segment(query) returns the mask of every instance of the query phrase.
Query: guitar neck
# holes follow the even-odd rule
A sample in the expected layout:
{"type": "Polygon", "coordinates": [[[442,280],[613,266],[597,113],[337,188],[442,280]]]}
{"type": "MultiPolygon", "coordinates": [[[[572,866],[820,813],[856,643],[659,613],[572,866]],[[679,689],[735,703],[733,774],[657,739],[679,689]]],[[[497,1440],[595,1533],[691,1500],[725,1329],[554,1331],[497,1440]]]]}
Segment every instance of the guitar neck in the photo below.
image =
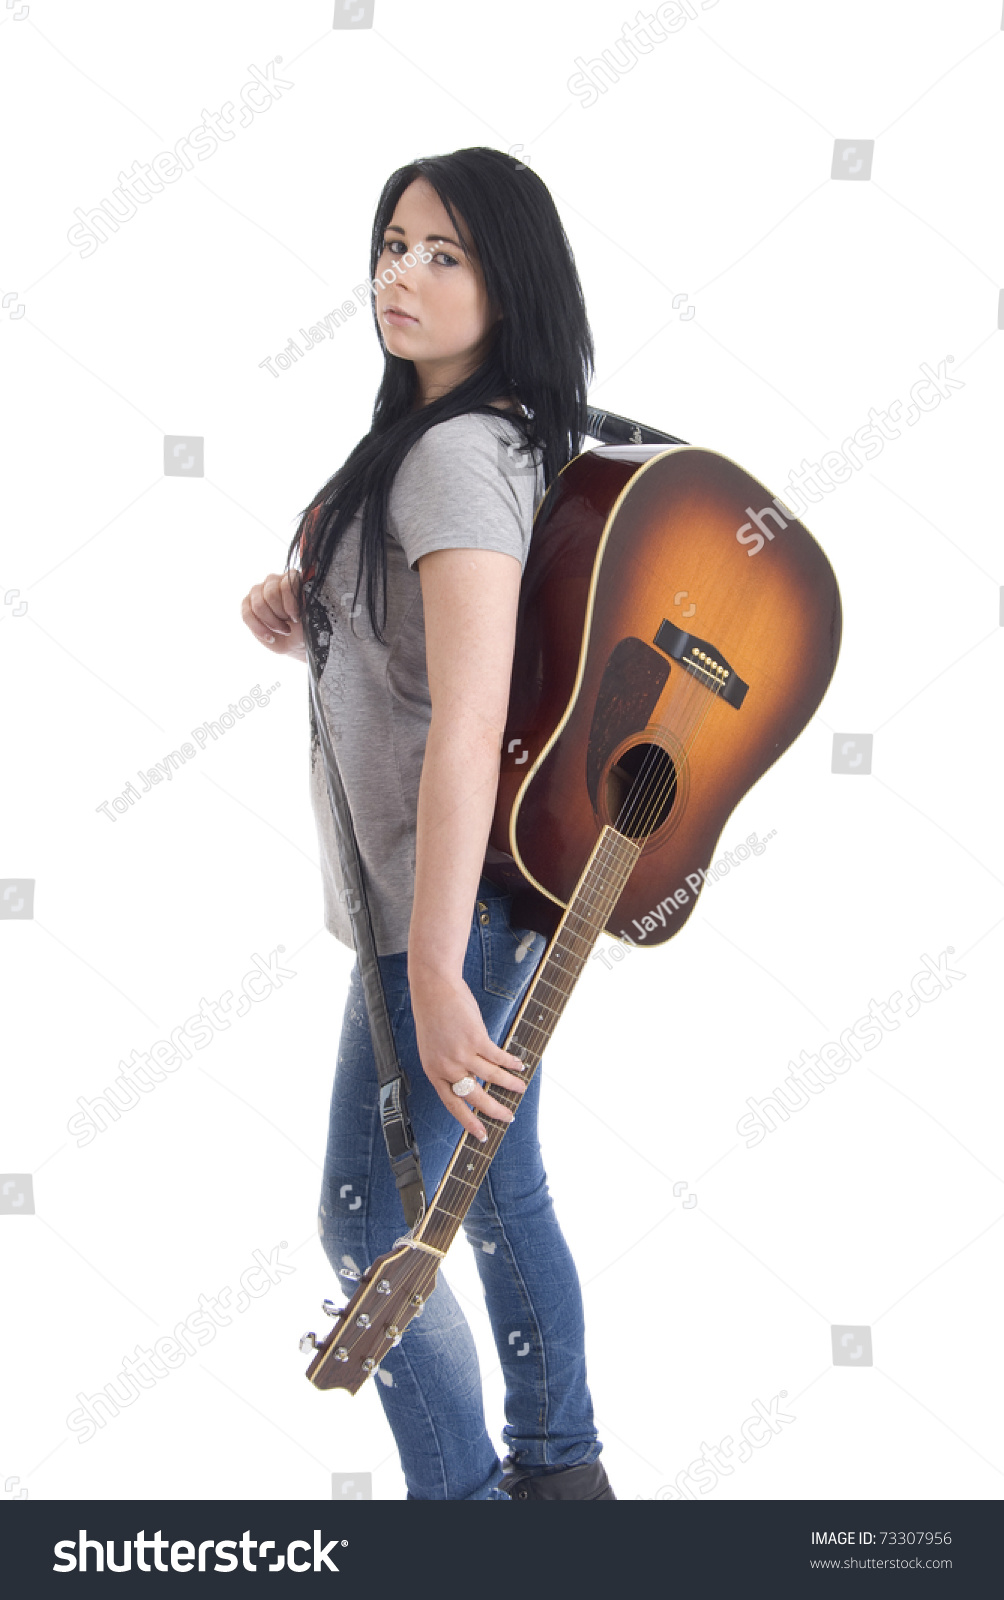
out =
{"type": "MultiPolygon", "coordinates": [[[[602,831],[501,1048],[525,1062],[524,1081],[530,1082],[582,971],[627,882],[642,847],[607,824],[602,831]]],[[[484,1143],[465,1132],[425,1213],[410,1237],[418,1244],[436,1254],[445,1255],[473,1201],[509,1125],[484,1114],[489,1139],[484,1143]]],[[[515,1112],[522,1095],[493,1083],[485,1083],[487,1094],[515,1112]]]]}

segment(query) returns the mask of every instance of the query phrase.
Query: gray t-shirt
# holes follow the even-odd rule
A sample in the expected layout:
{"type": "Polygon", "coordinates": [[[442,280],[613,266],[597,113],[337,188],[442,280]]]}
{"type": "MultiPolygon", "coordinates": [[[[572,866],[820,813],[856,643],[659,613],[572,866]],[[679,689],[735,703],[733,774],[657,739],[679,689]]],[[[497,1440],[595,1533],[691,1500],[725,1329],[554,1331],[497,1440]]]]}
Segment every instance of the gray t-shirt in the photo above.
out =
{"type": "MultiPolygon", "coordinates": [[[[443,547],[490,550],[513,554],[525,568],[535,511],[544,491],[543,467],[525,452],[519,427],[501,412],[495,417],[472,412],[434,425],[410,448],[392,484],[388,508],[386,645],[377,642],[370,627],[363,583],[350,624],[356,581],[361,515],[355,515],[339,545],[309,619],[320,668],[320,697],[352,815],[364,872],[378,955],[406,951],[414,894],[418,792],[431,713],[418,557],[443,547]]],[[[326,930],[354,949],[351,921],[345,906],[337,839],[317,731],[311,738],[310,788],[320,850],[326,930]]]]}

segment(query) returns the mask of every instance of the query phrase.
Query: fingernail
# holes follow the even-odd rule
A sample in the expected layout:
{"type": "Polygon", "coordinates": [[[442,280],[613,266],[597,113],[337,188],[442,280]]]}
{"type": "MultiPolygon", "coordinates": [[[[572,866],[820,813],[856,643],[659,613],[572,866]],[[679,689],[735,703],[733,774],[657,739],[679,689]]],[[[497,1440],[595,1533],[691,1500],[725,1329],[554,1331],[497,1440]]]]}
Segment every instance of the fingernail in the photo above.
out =
{"type": "Polygon", "coordinates": [[[482,1142],[486,1142],[488,1136],[486,1132],[482,1132],[477,1135],[478,1139],[482,1142]]]}

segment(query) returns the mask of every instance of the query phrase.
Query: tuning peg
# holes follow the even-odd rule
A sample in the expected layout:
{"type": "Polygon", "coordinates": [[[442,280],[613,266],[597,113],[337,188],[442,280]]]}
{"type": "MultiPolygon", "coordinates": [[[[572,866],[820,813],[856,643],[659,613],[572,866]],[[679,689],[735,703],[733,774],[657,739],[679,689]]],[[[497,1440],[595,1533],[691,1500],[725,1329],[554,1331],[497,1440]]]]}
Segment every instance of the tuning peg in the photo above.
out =
{"type": "Polygon", "coordinates": [[[302,1353],[308,1353],[312,1350],[319,1348],[315,1333],[311,1331],[304,1334],[299,1343],[299,1348],[302,1353]]]}
{"type": "Polygon", "coordinates": [[[343,1315],[344,1308],[337,1307],[333,1301],[329,1298],[325,1298],[322,1302],[322,1308],[326,1315],[333,1318],[337,1318],[343,1315]]]}

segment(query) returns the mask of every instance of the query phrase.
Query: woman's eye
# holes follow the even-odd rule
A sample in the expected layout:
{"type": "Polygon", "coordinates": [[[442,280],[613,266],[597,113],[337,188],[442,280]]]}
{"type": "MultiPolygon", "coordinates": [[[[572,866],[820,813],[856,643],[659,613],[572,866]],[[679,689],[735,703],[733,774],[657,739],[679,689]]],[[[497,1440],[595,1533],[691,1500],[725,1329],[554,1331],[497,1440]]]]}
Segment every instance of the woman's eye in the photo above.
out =
{"type": "MultiPolygon", "coordinates": [[[[383,249],[394,255],[404,254],[408,253],[402,240],[384,240],[383,249]],[[400,253],[394,249],[395,244],[401,246],[400,253]]],[[[440,260],[452,267],[460,263],[446,251],[439,251],[433,256],[432,260],[440,260]]]]}

